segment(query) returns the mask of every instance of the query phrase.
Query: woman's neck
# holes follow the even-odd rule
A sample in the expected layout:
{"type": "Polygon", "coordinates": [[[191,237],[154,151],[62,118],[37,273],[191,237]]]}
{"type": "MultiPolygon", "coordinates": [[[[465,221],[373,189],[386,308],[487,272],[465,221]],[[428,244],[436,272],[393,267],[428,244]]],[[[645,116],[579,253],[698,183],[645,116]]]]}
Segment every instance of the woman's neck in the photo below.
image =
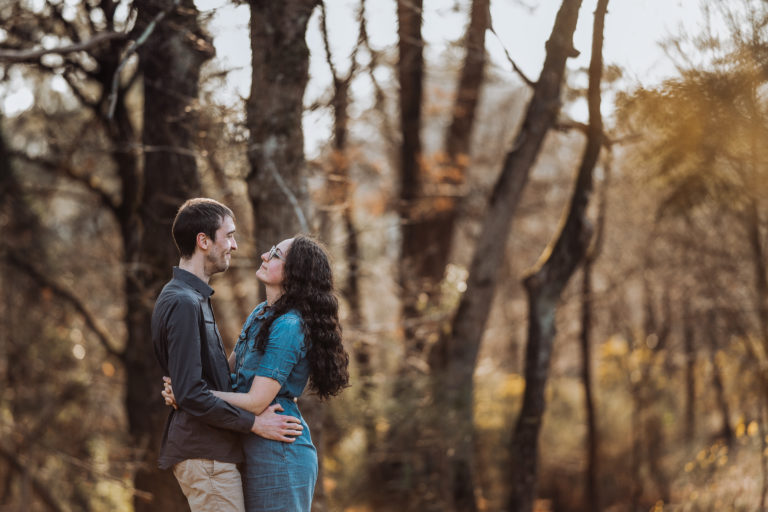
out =
{"type": "Polygon", "coordinates": [[[280,299],[284,292],[281,287],[277,287],[277,288],[269,286],[270,287],[266,287],[266,291],[267,305],[272,306],[276,301],[280,299]]]}

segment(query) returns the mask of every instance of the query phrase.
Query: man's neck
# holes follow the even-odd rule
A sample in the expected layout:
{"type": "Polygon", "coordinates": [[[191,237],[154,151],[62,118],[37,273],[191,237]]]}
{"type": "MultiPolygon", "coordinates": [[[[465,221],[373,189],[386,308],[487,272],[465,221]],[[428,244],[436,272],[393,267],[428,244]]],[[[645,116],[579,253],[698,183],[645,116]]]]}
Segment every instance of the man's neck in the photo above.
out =
{"type": "Polygon", "coordinates": [[[204,260],[201,258],[193,256],[194,257],[186,259],[182,257],[179,262],[178,267],[193,274],[207,284],[209,283],[210,275],[206,274],[205,269],[204,260]]]}

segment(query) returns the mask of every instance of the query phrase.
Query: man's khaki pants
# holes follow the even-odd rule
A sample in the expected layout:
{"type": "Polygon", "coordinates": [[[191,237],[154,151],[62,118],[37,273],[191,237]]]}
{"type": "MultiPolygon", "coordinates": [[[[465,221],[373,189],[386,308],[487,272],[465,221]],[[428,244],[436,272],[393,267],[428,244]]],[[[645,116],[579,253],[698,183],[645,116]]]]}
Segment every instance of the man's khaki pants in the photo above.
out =
{"type": "Polygon", "coordinates": [[[204,512],[208,511],[225,512],[245,512],[241,474],[234,463],[228,463],[205,459],[189,459],[174,465],[173,472],[187,499],[192,512],[204,512]]]}

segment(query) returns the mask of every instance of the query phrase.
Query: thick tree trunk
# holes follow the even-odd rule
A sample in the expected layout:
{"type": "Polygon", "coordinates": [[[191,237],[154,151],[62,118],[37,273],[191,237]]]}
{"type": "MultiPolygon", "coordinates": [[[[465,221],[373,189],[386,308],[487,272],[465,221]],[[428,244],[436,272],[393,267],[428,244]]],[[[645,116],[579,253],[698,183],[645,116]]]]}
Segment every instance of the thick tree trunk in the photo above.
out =
{"type": "Polygon", "coordinates": [[[489,202],[488,208],[470,267],[466,290],[461,299],[450,331],[439,340],[431,354],[433,373],[433,392],[443,431],[442,437],[450,448],[448,460],[442,467],[445,473],[443,479],[451,489],[450,497],[455,510],[476,510],[472,465],[473,437],[473,375],[479,349],[494,294],[497,274],[502,265],[510,226],[522,192],[547,132],[554,124],[559,111],[561,86],[567,58],[577,55],[572,42],[581,0],[564,0],[558,13],[548,44],[544,66],[513,148],[507,155],[489,202]]]}
{"type": "MultiPolygon", "coordinates": [[[[254,236],[258,253],[300,231],[309,232],[306,214],[308,199],[302,124],[303,98],[308,79],[309,53],[305,39],[307,24],[314,8],[319,4],[319,0],[288,0],[277,2],[266,0],[250,0],[250,35],[252,58],[252,80],[250,96],[247,102],[247,124],[249,132],[248,155],[250,170],[246,180],[254,217],[254,236]]],[[[299,404],[303,414],[311,428],[320,461],[323,453],[323,422],[326,408],[314,396],[303,396],[299,404]]],[[[322,461],[312,510],[325,510],[322,461]]]]}
{"type": "MultiPolygon", "coordinates": [[[[137,446],[145,449],[143,461],[135,477],[135,488],[153,494],[151,502],[136,498],[134,505],[137,511],[185,509],[186,503],[170,472],[157,470],[157,452],[167,411],[163,403],[157,397],[161,375],[151,343],[150,321],[154,300],[170,276],[170,267],[178,262],[178,255],[172,239],[170,228],[177,209],[187,199],[200,194],[200,183],[193,148],[199,75],[203,62],[213,56],[213,48],[197,22],[197,11],[191,0],[183,0],[179,8],[170,13],[156,29],[139,52],[144,84],[144,113],[143,117],[144,175],[138,223],[124,226],[127,259],[131,264],[126,268],[127,320],[128,338],[124,358],[127,380],[126,400],[130,432],[137,446]]],[[[139,13],[138,28],[144,25],[160,10],[170,6],[170,0],[163,2],[140,0],[135,3],[139,13]]]]}
{"type": "Polygon", "coordinates": [[[248,193],[253,209],[256,247],[259,253],[299,231],[307,231],[309,227],[306,220],[307,192],[302,124],[303,98],[308,78],[309,53],[305,39],[307,24],[318,0],[289,0],[278,2],[263,0],[251,0],[250,34],[252,57],[252,81],[250,97],[247,102],[247,123],[249,131],[248,153],[250,172],[247,178],[248,193]]]}
{"type": "Polygon", "coordinates": [[[527,512],[532,510],[535,497],[538,467],[538,439],[545,406],[545,390],[555,332],[555,321],[557,305],[561,294],[572,274],[585,256],[591,236],[591,229],[585,215],[592,189],[593,171],[598,159],[603,140],[602,121],[600,110],[601,94],[603,26],[609,0],[599,0],[595,12],[588,89],[589,123],[586,145],[577,177],[567,217],[555,242],[547,250],[535,269],[524,281],[529,300],[529,326],[525,368],[526,385],[523,398],[523,403],[511,441],[512,478],[509,510],[527,512]]]}

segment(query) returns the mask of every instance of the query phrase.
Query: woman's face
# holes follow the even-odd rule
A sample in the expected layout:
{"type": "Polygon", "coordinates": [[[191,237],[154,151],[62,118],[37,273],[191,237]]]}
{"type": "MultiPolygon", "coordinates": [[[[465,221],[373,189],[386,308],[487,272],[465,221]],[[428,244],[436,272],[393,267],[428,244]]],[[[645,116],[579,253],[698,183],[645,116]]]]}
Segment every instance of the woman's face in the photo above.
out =
{"type": "Polygon", "coordinates": [[[271,249],[261,255],[262,263],[256,273],[256,277],[267,286],[281,286],[284,279],[284,273],[285,259],[293,242],[293,238],[282,241],[271,249]]]}

